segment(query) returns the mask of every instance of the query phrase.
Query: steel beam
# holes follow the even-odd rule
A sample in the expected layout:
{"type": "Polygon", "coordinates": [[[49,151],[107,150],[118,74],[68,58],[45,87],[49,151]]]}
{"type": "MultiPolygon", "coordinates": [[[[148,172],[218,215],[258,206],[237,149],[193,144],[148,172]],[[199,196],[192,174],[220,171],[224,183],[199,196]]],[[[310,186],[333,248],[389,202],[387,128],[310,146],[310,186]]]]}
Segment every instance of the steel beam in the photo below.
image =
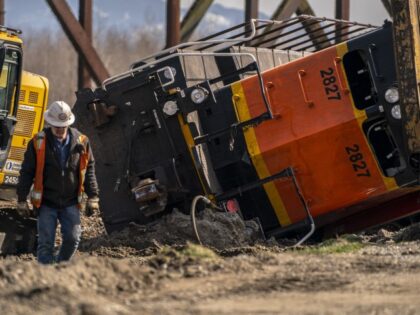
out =
{"type": "Polygon", "coordinates": [[[307,0],[302,0],[296,11],[297,16],[298,15],[304,15],[302,14],[309,15],[315,16],[315,12],[314,12],[313,8],[312,8],[307,0]]]}
{"type": "Polygon", "coordinates": [[[181,42],[185,42],[189,40],[194,31],[205,14],[210,6],[214,0],[196,0],[192,5],[184,17],[181,23],[181,42]]]}
{"type": "Polygon", "coordinates": [[[259,0],[245,0],[245,18],[244,16],[245,22],[249,22],[252,19],[256,19],[258,18],[259,6],[259,0]]]}
{"type": "Polygon", "coordinates": [[[64,31],[78,53],[82,55],[86,62],[89,71],[96,84],[100,85],[105,79],[109,77],[109,74],[103,63],[92,44],[88,36],[73,14],[70,8],[65,0],[46,0],[51,9],[58,19],[64,31]]]}
{"type": "MultiPolygon", "coordinates": [[[[350,0],[336,0],[335,3],[335,15],[336,19],[347,20],[349,20],[350,16],[350,0]]],[[[340,26],[342,25],[338,24],[337,23],[336,38],[336,42],[339,42],[346,38],[341,36],[340,26]]]]}
{"type": "Polygon", "coordinates": [[[273,14],[271,19],[274,20],[282,20],[286,19],[290,17],[296,12],[298,8],[301,3],[301,0],[284,0],[279,6],[273,14]]]}
{"type": "MultiPolygon", "coordinates": [[[[79,0],[79,22],[84,29],[86,34],[91,42],[92,38],[92,0],[79,0]]],[[[78,89],[87,88],[91,88],[91,78],[88,71],[86,67],[86,63],[83,57],[79,53],[78,60],[78,89]]]]}
{"type": "MultiPolygon", "coordinates": [[[[303,24],[305,28],[316,48],[316,50],[319,50],[330,45],[328,38],[324,33],[325,32],[321,29],[321,27],[320,23],[309,24],[309,23],[304,22],[303,24]],[[318,29],[318,31],[314,32],[315,29],[318,29]]],[[[302,0],[296,12],[297,15],[301,15],[303,14],[315,16],[316,15],[314,11],[307,0],[302,0]]]]}
{"type": "MultiPolygon", "coordinates": [[[[276,20],[280,21],[289,18],[294,13],[295,13],[299,6],[302,0],[283,0],[283,1],[276,10],[271,17],[271,20],[276,20]]],[[[272,29],[273,25],[269,25],[263,30],[266,32],[270,31],[272,29]]],[[[263,41],[268,38],[265,36],[261,38],[260,38],[256,44],[257,46],[259,42],[263,42],[263,41]]]]}
{"type": "Polygon", "coordinates": [[[381,0],[386,10],[390,17],[391,15],[392,17],[392,8],[391,4],[389,0],[381,0]]]}
{"type": "Polygon", "coordinates": [[[4,0],[0,0],[0,25],[5,25],[5,15],[4,0]]]}
{"type": "Polygon", "coordinates": [[[167,17],[166,38],[166,48],[168,48],[177,45],[180,41],[180,0],[167,0],[166,17],[167,17]]]}
{"type": "Polygon", "coordinates": [[[335,15],[336,19],[338,19],[349,20],[350,14],[350,0],[336,0],[335,3],[335,15]]]}
{"type": "MultiPolygon", "coordinates": [[[[274,13],[271,18],[273,20],[281,20],[289,18],[293,13],[300,15],[304,14],[309,15],[315,15],[314,11],[307,0],[294,1],[286,0],[281,3],[274,13]]],[[[329,42],[327,37],[323,33],[322,29],[317,32],[313,31],[320,28],[320,23],[313,23],[309,24],[304,22],[303,25],[308,33],[314,44],[317,50],[321,49],[326,46],[329,46],[329,42]],[[324,44],[317,44],[322,42],[324,44]]],[[[270,25],[266,27],[265,31],[270,31],[274,26],[270,25]]],[[[265,40],[265,36],[259,40],[261,42],[265,40]]]]}

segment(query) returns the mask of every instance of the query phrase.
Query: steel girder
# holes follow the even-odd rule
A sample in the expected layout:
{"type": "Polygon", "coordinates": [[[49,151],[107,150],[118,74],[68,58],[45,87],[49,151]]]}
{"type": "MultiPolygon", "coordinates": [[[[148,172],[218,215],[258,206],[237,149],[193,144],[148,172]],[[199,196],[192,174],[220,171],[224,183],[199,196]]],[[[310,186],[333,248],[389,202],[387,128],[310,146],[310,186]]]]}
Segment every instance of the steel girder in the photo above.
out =
{"type": "Polygon", "coordinates": [[[212,4],[213,0],[196,0],[191,6],[182,21],[181,26],[181,41],[184,42],[188,41],[201,20],[207,11],[211,4],[212,4]]]}
{"type": "Polygon", "coordinates": [[[96,84],[100,85],[105,79],[109,77],[109,74],[106,68],[91,42],[89,37],[76,18],[65,0],[46,0],[51,9],[58,19],[64,31],[76,50],[84,59],[90,73],[96,84]]]}

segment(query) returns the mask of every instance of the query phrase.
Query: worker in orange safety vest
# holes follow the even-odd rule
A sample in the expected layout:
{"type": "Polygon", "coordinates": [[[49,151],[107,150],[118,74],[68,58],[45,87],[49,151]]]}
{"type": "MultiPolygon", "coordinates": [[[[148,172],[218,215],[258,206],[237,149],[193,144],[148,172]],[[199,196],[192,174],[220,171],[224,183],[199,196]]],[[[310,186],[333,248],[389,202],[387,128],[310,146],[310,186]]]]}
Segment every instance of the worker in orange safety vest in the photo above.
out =
{"type": "Polygon", "coordinates": [[[31,190],[31,203],[38,216],[38,237],[37,258],[40,263],[45,264],[70,260],[77,250],[81,235],[80,214],[84,193],[88,197],[85,209],[88,216],[99,210],[99,192],[95,172],[95,164],[88,138],[76,129],[69,126],[75,122],[75,117],[68,104],[62,101],[56,101],[51,104],[45,112],[44,117],[45,121],[49,126],[34,136],[28,144],[20,172],[19,183],[17,188],[18,204],[17,210],[20,215],[25,216],[31,215],[31,211],[26,200],[31,190]],[[54,254],[55,237],[58,221],[61,226],[62,242],[58,255],[54,254]]]}

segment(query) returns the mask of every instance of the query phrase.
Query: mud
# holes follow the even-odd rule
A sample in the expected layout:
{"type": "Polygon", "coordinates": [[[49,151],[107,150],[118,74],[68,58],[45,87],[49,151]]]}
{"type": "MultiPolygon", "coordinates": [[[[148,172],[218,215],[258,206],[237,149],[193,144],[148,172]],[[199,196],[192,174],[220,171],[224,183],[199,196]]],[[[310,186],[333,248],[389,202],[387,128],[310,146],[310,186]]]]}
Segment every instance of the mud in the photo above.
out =
{"type": "MultiPolygon", "coordinates": [[[[164,216],[161,220],[145,225],[140,225],[133,223],[128,227],[122,231],[106,235],[105,230],[98,217],[85,218],[83,224],[85,227],[83,230],[84,239],[80,246],[81,251],[90,253],[101,256],[109,256],[121,258],[131,256],[142,255],[150,253],[151,249],[155,249],[165,245],[184,245],[190,242],[196,242],[197,240],[192,228],[190,215],[186,215],[175,209],[171,214],[164,216]]],[[[197,215],[197,228],[200,239],[204,245],[210,248],[218,250],[247,246],[263,241],[262,234],[257,223],[253,221],[244,222],[237,213],[226,213],[216,212],[209,209],[205,209],[197,215]]]]}
{"type": "Polygon", "coordinates": [[[154,224],[146,225],[132,225],[123,231],[107,236],[99,217],[83,218],[83,240],[78,253],[71,262],[48,266],[37,265],[32,255],[7,257],[0,260],[0,314],[219,314],[420,314],[418,291],[420,283],[420,225],[413,225],[405,229],[394,231],[383,229],[368,233],[347,236],[331,242],[295,248],[277,244],[272,240],[267,241],[261,238],[256,223],[244,223],[234,215],[204,211],[198,218],[198,229],[205,246],[196,245],[189,217],[177,211],[154,224]]]}

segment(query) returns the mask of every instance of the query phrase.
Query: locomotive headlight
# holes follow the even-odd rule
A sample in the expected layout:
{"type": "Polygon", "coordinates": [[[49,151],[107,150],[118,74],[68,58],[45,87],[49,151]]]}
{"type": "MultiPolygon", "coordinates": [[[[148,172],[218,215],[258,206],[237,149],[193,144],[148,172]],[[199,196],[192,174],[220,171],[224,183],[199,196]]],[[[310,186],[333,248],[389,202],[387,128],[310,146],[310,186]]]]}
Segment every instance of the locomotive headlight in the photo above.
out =
{"type": "Polygon", "coordinates": [[[396,87],[391,87],[385,91],[385,96],[384,94],[385,99],[387,102],[392,104],[398,102],[399,100],[399,95],[398,88],[396,87]]]}
{"type": "Polygon", "coordinates": [[[391,114],[394,119],[401,119],[401,109],[399,104],[395,105],[394,105],[391,110],[391,114]]]}
{"type": "Polygon", "coordinates": [[[175,114],[178,110],[179,109],[177,105],[174,101],[168,101],[164,104],[163,109],[163,111],[166,115],[171,116],[175,114]]]}
{"type": "Polygon", "coordinates": [[[205,89],[201,87],[199,87],[194,89],[193,89],[191,93],[191,100],[196,104],[200,104],[206,99],[208,95],[208,91],[205,89]]]}
{"type": "Polygon", "coordinates": [[[176,69],[173,67],[167,67],[164,71],[164,77],[169,80],[173,79],[175,77],[176,73],[176,69]]]}

